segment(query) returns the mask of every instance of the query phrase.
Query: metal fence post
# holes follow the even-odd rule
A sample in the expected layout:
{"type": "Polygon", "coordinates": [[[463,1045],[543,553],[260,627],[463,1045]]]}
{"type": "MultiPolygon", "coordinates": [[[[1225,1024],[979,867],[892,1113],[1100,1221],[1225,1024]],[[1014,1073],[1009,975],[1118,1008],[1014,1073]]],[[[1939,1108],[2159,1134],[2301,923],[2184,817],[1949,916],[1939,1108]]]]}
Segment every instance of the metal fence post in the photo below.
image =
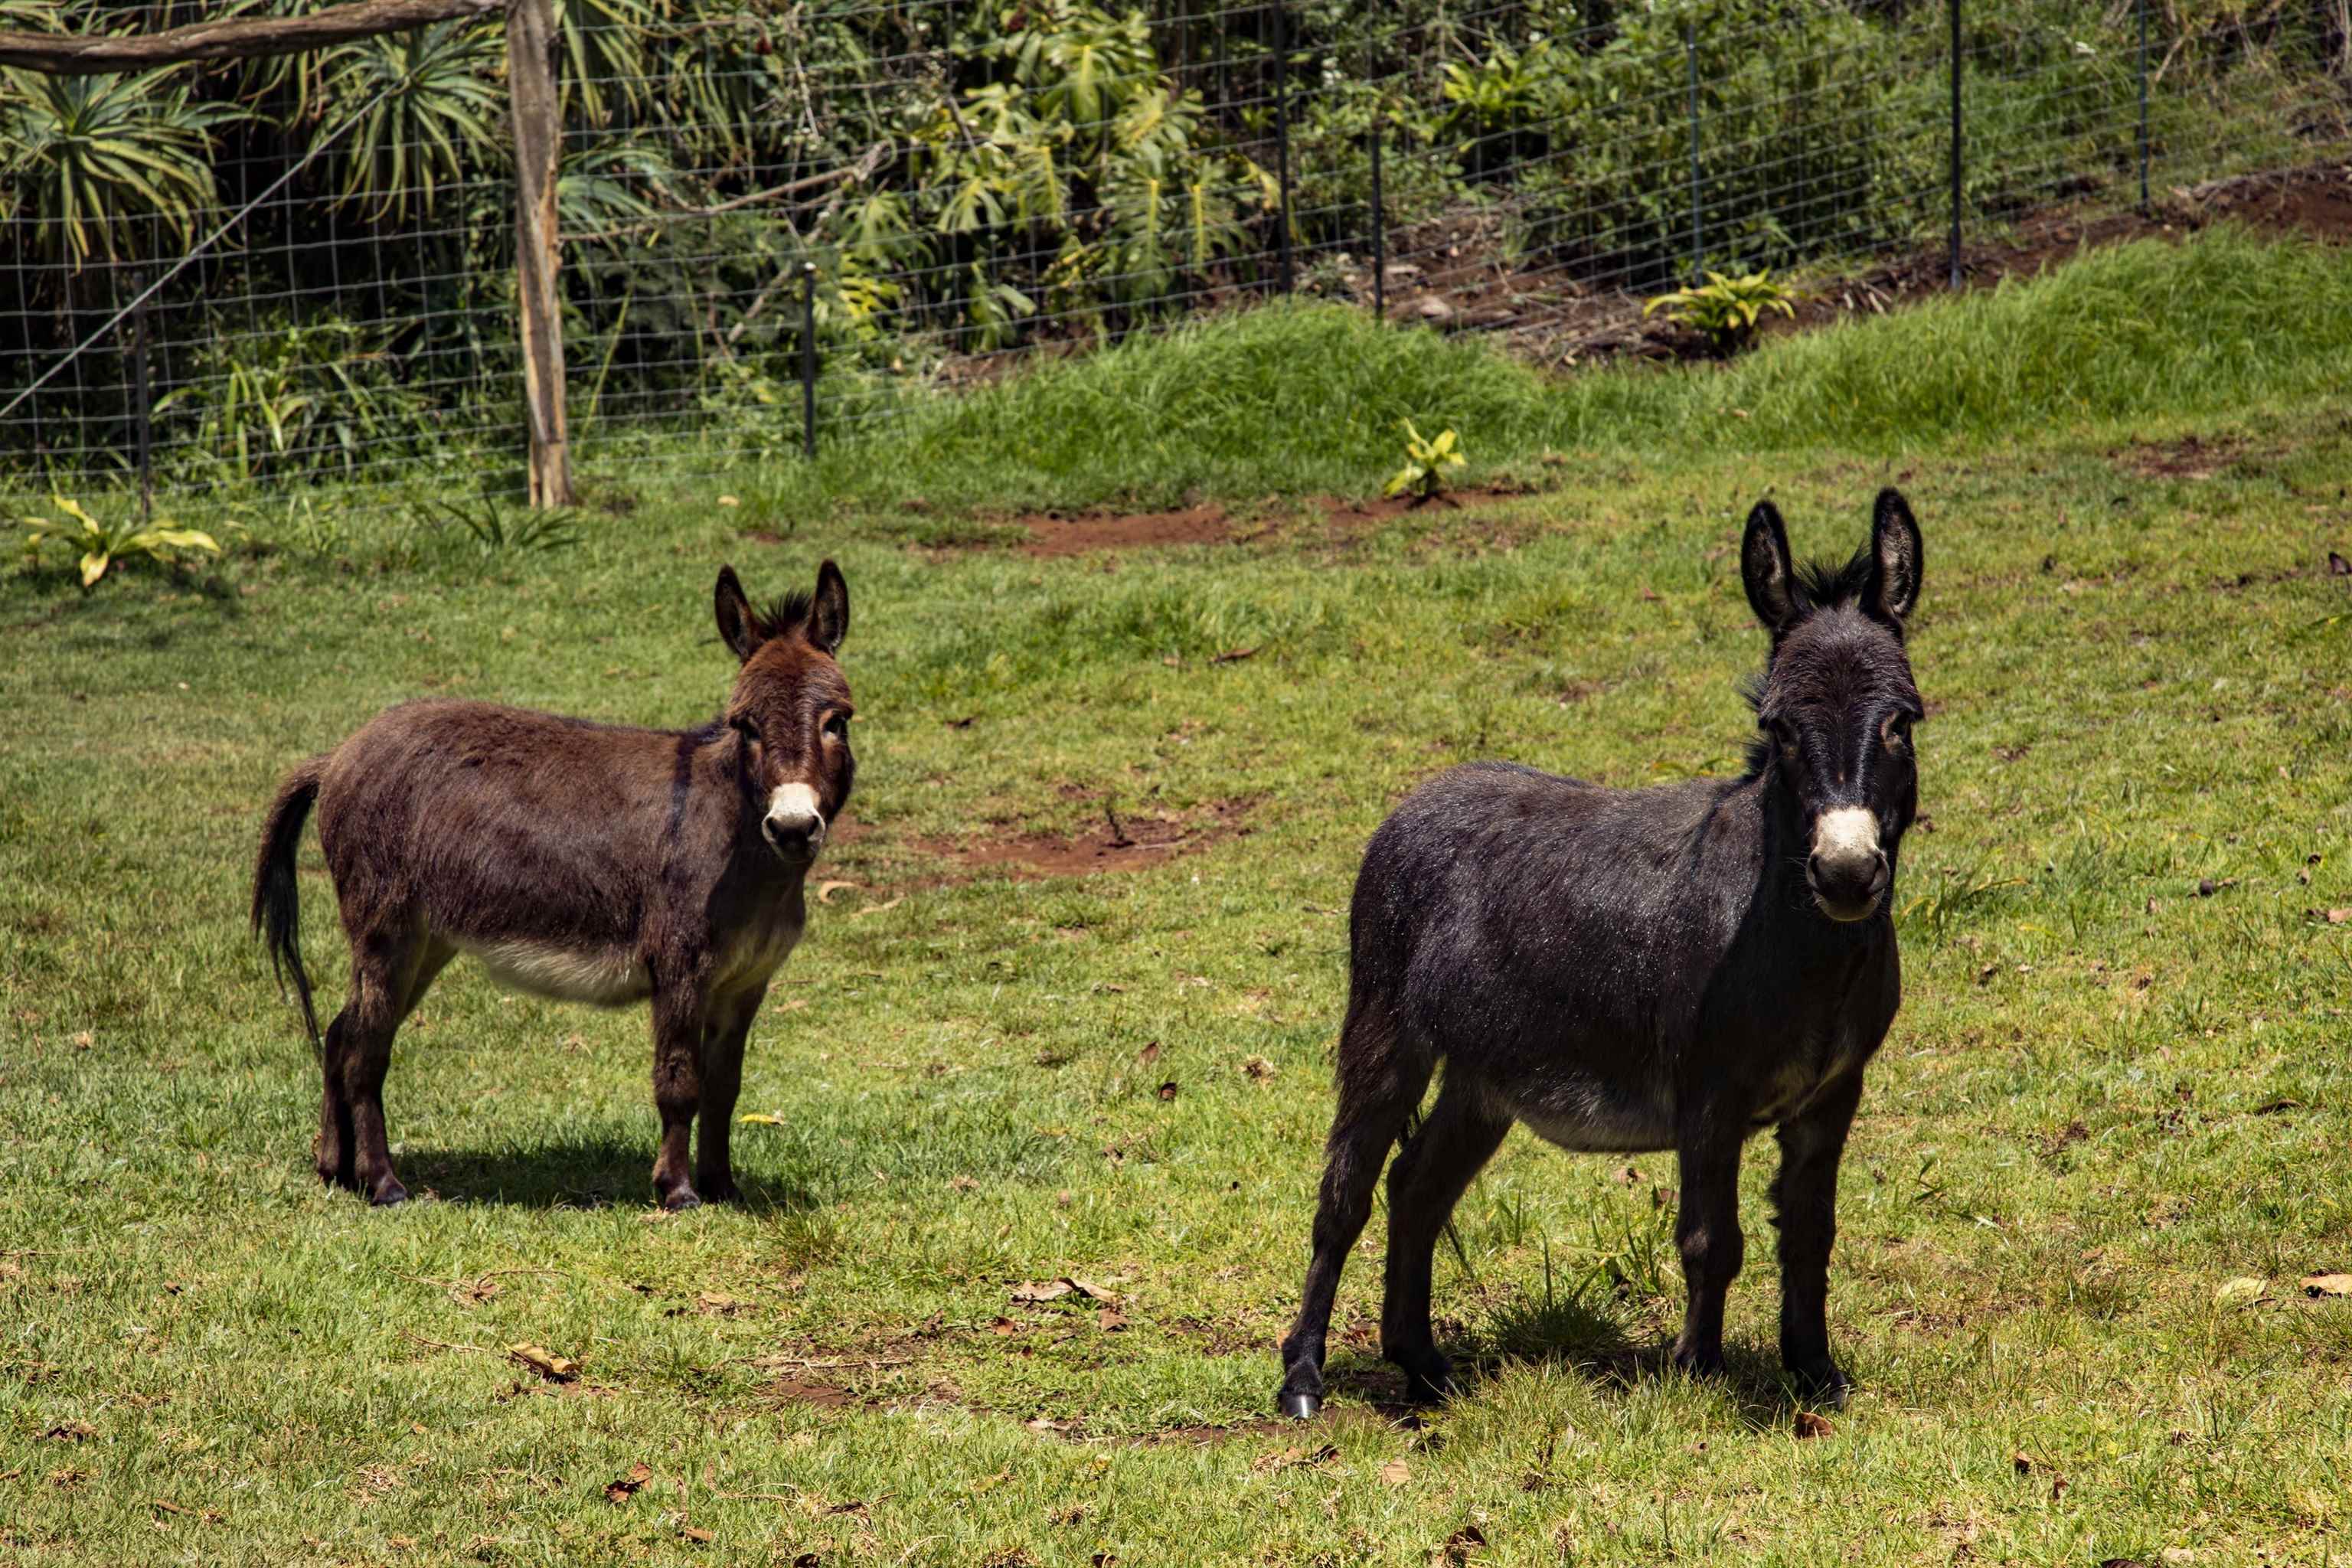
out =
{"type": "Polygon", "coordinates": [[[803,261],[801,363],[803,423],[803,456],[813,462],[816,450],[816,358],[814,327],[814,311],[817,269],[814,262],[803,261]]]}
{"type": "Polygon", "coordinates": [[[2138,98],[2137,146],[2139,164],[2139,193],[2141,212],[2145,216],[2151,213],[2149,181],[2150,148],[2148,82],[2148,41],[2147,0],[2137,0],[2137,94],[2138,98]]]}
{"type": "Polygon", "coordinates": [[[1685,42],[1690,143],[1693,269],[1691,281],[1696,284],[1704,277],[1706,258],[1703,225],[1703,195],[1700,146],[1699,73],[1695,23],[1685,22],[1685,42]]]}
{"type": "Polygon", "coordinates": [[[1295,279],[1292,248],[1292,205],[1287,77],[1287,47],[1286,4],[1280,0],[1272,7],[1276,74],[1276,96],[1277,173],[1280,205],[1280,230],[1278,239],[1280,286],[1285,294],[1293,290],[1295,279]]]}
{"type": "Polygon", "coordinates": [[[1947,0],[1949,22],[1950,84],[1949,189],[1950,211],[1949,258],[1949,286],[1956,290],[1962,286],[1961,244],[1962,240],[1963,130],[1962,110],[1962,34],[1960,0],[1947,0]]]}
{"type": "Polygon", "coordinates": [[[1385,226],[1382,184],[1381,143],[1384,129],[1381,116],[1376,111],[1373,117],[1370,150],[1370,168],[1371,243],[1374,294],[1376,317],[1384,321],[1386,318],[1385,295],[1385,226]]]}
{"type": "Polygon", "coordinates": [[[143,274],[132,274],[134,299],[132,330],[136,456],[142,525],[152,521],[152,410],[149,373],[149,320],[143,274]]]}

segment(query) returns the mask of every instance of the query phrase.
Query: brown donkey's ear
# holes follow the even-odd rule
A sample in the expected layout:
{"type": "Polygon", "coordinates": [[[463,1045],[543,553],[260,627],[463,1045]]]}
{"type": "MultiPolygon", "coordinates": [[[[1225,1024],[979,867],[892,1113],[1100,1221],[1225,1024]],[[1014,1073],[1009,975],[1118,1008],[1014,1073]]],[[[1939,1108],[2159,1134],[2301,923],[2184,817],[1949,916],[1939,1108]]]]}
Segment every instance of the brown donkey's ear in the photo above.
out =
{"type": "Polygon", "coordinates": [[[1919,528],[1903,495],[1890,487],[1879,493],[1874,508],[1871,574],[1864,603],[1867,611],[1893,626],[1898,632],[1917,605],[1924,564],[1919,528]]]}
{"type": "Polygon", "coordinates": [[[719,632],[723,642],[742,660],[748,660],[764,639],[763,630],[731,565],[722,565],[714,588],[714,608],[719,632]]]}
{"type": "Polygon", "coordinates": [[[845,581],[836,563],[828,559],[821,564],[806,627],[808,641],[829,656],[835,654],[845,637],[849,624],[849,602],[845,581]]]}
{"type": "Polygon", "coordinates": [[[1752,609],[1778,643],[1780,635],[1797,619],[1801,606],[1785,528],[1780,514],[1769,500],[1759,500],[1748,515],[1740,552],[1744,586],[1752,609]]]}

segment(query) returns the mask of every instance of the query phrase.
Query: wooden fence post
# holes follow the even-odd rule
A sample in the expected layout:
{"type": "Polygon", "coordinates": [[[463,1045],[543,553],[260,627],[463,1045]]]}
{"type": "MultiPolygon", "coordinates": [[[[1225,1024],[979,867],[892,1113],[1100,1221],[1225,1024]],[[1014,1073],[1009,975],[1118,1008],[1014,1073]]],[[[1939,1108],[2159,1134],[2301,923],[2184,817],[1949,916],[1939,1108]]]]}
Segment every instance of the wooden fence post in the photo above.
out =
{"type": "Polygon", "coordinates": [[[551,0],[511,0],[507,14],[507,49],[517,169],[518,280],[529,447],[529,497],[535,509],[573,505],[565,412],[565,374],[558,286],[560,266],[557,192],[562,119],[552,65],[554,29],[551,0]]]}

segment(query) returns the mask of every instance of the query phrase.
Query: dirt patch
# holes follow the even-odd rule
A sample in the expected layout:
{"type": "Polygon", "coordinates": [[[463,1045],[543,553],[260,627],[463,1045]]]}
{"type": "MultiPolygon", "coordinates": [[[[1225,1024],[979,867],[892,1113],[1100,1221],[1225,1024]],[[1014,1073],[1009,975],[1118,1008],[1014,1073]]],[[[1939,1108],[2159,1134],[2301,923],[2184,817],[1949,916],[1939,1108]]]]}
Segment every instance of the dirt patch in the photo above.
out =
{"type": "Polygon", "coordinates": [[[1225,542],[1234,536],[1234,521],[1223,506],[1204,505],[1176,511],[1126,515],[1090,513],[1076,516],[1049,512],[1018,518],[1014,523],[1027,531],[1030,539],[1019,547],[1024,554],[1036,558],[1059,558],[1111,551],[1225,542]]]}
{"type": "MultiPolygon", "coordinates": [[[[1247,542],[1268,531],[1265,525],[1246,526],[1221,505],[1207,504],[1175,511],[1122,514],[1108,512],[1027,514],[1009,521],[1030,536],[1017,548],[1031,558],[1052,559],[1145,549],[1247,542]]],[[[1369,500],[1332,496],[1313,497],[1297,504],[1301,510],[1339,528],[1367,527],[1416,512],[1440,514],[1533,492],[1525,485],[1497,483],[1450,491],[1425,502],[1404,497],[1369,500]]]]}
{"type": "Polygon", "coordinates": [[[2165,443],[2134,441],[2129,447],[2111,452],[2109,458],[2122,467],[2144,478],[2208,479],[2227,469],[2245,453],[2242,444],[2225,437],[2209,441],[2192,433],[2179,441],[2165,443]]]}
{"type": "Polygon", "coordinates": [[[948,880],[964,880],[976,874],[998,873],[1018,880],[1148,868],[1224,839],[1246,836],[1251,830],[1244,818],[1254,800],[1220,801],[1190,813],[1127,815],[1108,807],[1101,826],[1071,837],[1033,833],[964,844],[919,839],[907,841],[909,847],[956,868],[948,880]]]}
{"type": "Polygon", "coordinates": [[[770,1398],[782,1402],[830,1409],[855,1405],[863,1403],[847,1390],[835,1384],[796,1378],[785,1377],[762,1385],[758,1392],[770,1398]]]}
{"type": "Polygon", "coordinates": [[[1108,806],[1099,823],[1078,834],[1012,833],[968,841],[875,831],[855,817],[842,822],[832,837],[838,848],[858,847],[837,862],[841,887],[858,889],[847,900],[819,893],[820,900],[850,911],[913,891],[956,887],[989,875],[1018,881],[1143,870],[1253,831],[1247,816],[1264,797],[1247,796],[1218,801],[1182,812],[1129,812],[1108,806]]]}

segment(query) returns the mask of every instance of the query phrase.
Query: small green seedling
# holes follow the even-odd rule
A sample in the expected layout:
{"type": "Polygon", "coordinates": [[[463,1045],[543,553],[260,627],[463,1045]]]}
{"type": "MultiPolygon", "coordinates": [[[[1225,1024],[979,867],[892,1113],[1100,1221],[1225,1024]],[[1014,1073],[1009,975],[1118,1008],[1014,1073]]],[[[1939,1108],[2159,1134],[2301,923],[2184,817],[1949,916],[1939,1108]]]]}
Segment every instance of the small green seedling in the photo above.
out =
{"type": "Polygon", "coordinates": [[[1465,466],[1466,458],[1458,447],[1456,432],[1449,427],[1433,439],[1424,439],[1409,419],[1402,422],[1407,436],[1405,466],[1389,479],[1383,488],[1382,496],[1391,498],[1410,492],[1416,505],[1437,498],[1445,488],[1445,469],[1465,466]]]}
{"type": "Polygon", "coordinates": [[[1785,287],[1771,280],[1767,268],[1736,278],[1709,270],[1705,285],[1680,289],[1651,299],[1644,307],[1643,318],[1664,310],[1671,321],[1701,332],[1715,354],[1727,357],[1747,347],[1761,317],[1770,310],[1793,319],[1793,296],[1785,287]]]}
{"type": "Polygon", "coordinates": [[[53,505],[71,521],[62,521],[45,517],[25,517],[26,554],[36,556],[47,543],[63,542],[81,552],[79,564],[81,586],[87,592],[104,577],[118,559],[141,553],[169,564],[177,550],[199,550],[217,555],[221,549],[209,534],[164,523],[106,525],[92,516],[74,500],[53,495],[53,505]]]}

